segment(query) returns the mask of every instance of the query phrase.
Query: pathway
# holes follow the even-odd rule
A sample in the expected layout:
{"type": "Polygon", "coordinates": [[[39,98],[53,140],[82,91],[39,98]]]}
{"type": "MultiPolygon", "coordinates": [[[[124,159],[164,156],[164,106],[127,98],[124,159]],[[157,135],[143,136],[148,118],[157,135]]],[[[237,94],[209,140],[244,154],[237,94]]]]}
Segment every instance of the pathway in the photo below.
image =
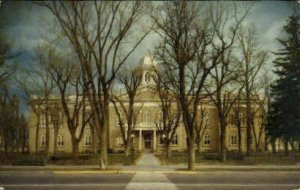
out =
{"type": "MultiPolygon", "coordinates": [[[[128,184],[125,189],[126,190],[178,190],[178,189],[175,184],[174,184],[162,173],[137,172],[128,184]]],[[[132,169],[140,171],[156,171],[160,169],[161,167],[159,161],[153,154],[149,153],[144,153],[138,161],[136,165],[130,167],[134,167],[132,169]]]]}

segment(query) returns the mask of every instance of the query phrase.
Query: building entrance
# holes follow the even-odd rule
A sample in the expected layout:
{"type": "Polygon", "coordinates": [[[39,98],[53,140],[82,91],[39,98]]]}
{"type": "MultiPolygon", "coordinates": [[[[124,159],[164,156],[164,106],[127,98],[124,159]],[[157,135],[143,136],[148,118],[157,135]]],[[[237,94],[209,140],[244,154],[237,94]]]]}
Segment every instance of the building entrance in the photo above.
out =
{"type": "Polygon", "coordinates": [[[144,134],[144,148],[147,149],[151,149],[152,147],[152,133],[147,132],[147,133],[144,134]]]}

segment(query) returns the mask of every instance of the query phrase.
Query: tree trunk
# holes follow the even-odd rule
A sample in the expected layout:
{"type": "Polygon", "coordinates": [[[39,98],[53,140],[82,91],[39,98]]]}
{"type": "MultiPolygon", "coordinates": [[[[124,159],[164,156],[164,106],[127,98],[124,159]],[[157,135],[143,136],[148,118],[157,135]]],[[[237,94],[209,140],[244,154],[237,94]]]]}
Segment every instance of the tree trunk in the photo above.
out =
{"type": "Polygon", "coordinates": [[[8,151],[8,141],[7,143],[8,140],[6,135],[5,134],[3,139],[4,145],[4,152],[7,157],[8,151]]]}
{"type": "Polygon", "coordinates": [[[246,155],[249,156],[250,156],[251,148],[251,108],[250,97],[250,93],[247,85],[246,90],[246,155]]]}
{"type": "Polygon", "coordinates": [[[284,155],[287,156],[288,156],[289,153],[288,148],[288,140],[284,140],[284,155]]]}
{"type": "Polygon", "coordinates": [[[226,162],[226,158],[227,160],[226,155],[226,125],[223,123],[219,125],[221,125],[221,139],[220,137],[221,143],[220,157],[220,161],[222,162],[226,162]]]}
{"type": "Polygon", "coordinates": [[[277,150],[276,152],[276,142],[275,144],[276,140],[271,140],[272,152],[274,154],[276,154],[277,150]]]}
{"type": "Polygon", "coordinates": [[[195,170],[195,151],[194,144],[192,139],[189,139],[188,142],[188,170],[195,170]]]}
{"type": "Polygon", "coordinates": [[[57,143],[58,133],[58,129],[55,125],[54,134],[54,144],[53,142],[54,150],[54,156],[58,155],[57,154],[57,147],[58,141],[57,143]]]}
{"type": "Polygon", "coordinates": [[[37,121],[38,119],[36,126],[36,130],[35,143],[36,141],[35,148],[35,153],[38,153],[39,149],[38,151],[39,141],[39,136],[40,122],[40,115],[37,115],[37,121]]]}
{"type": "Polygon", "coordinates": [[[72,136],[72,156],[74,161],[76,162],[78,161],[79,153],[79,142],[76,138],[74,133],[72,136]]]}
{"type": "Polygon", "coordinates": [[[292,147],[292,152],[295,152],[295,148],[294,143],[293,141],[290,141],[291,149],[292,147]]]}
{"type": "Polygon", "coordinates": [[[165,156],[164,154],[165,159],[169,159],[171,156],[171,152],[170,143],[166,143],[165,146],[165,154],[164,152],[165,156]]]}
{"type": "Polygon", "coordinates": [[[108,141],[108,134],[107,136],[108,130],[108,124],[109,126],[108,119],[109,115],[108,104],[105,104],[103,122],[103,126],[101,126],[100,137],[100,169],[107,169],[108,165],[108,158],[107,160],[108,153],[107,149],[108,141]]]}
{"type": "Polygon", "coordinates": [[[199,156],[201,153],[201,140],[199,140],[197,144],[197,150],[199,156]]]}
{"type": "Polygon", "coordinates": [[[242,153],[242,144],[241,146],[242,142],[241,130],[241,126],[238,126],[238,152],[240,156],[242,153]]]}
{"type": "Polygon", "coordinates": [[[50,135],[49,120],[48,113],[45,114],[46,124],[46,154],[50,153],[49,152],[50,146],[50,135]]]}

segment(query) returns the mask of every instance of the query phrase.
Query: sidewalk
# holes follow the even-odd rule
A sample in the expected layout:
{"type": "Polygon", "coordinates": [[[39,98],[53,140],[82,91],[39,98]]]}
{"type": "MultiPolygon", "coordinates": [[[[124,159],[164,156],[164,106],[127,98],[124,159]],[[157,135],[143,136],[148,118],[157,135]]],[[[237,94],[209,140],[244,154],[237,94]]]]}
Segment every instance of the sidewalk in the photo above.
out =
{"type": "Polygon", "coordinates": [[[143,153],[137,162],[136,165],[130,166],[121,166],[121,169],[124,171],[163,171],[174,171],[181,165],[160,165],[158,158],[157,158],[151,153],[143,153]]]}
{"type": "MultiPolygon", "coordinates": [[[[76,172],[76,171],[84,173],[85,172],[122,173],[150,172],[166,173],[170,173],[182,171],[186,171],[187,164],[166,165],[161,165],[158,159],[153,154],[149,153],[143,153],[135,165],[129,166],[121,165],[109,166],[109,170],[99,170],[99,165],[73,165],[61,166],[57,165],[35,166],[12,166],[10,165],[0,166],[0,173],[4,171],[34,171],[65,171],[67,172],[72,171],[76,172]]],[[[300,164],[292,165],[239,165],[219,164],[197,163],[196,166],[196,172],[225,171],[300,171],[300,164]]]]}

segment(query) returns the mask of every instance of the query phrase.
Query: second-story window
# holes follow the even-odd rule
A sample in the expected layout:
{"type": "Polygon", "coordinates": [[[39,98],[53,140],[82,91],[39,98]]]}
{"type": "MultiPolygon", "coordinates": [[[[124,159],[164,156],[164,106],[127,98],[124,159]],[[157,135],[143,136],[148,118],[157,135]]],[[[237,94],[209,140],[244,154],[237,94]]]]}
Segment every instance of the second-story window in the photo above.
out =
{"type": "Polygon", "coordinates": [[[145,111],[143,115],[143,122],[148,125],[151,124],[151,117],[150,112],[146,111],[145,111]]]}

